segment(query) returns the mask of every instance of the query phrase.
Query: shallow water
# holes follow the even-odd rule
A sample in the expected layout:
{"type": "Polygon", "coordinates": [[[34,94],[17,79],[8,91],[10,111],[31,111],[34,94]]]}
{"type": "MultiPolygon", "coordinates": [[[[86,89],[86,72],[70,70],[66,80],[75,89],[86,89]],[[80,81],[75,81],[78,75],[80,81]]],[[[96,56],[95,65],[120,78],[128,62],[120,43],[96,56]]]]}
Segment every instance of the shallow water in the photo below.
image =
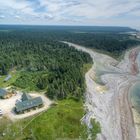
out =
{"type": "Polygon", "coordinates": [[[140,114],[140,82],[136,82],[136,84],[134,84],[130,90],[130,98],[133,106],[140,114]]]}
{"type": "Polygon", "coordinates": [[[136,61],[138,65],[140,71],[140,52],[137,57],[137,60],[136,61]]]}
{"type": "MultiPolygon", "coordinates": [[[[140,114],[140,81],[138,82],[137,82],[131,87],[130,92],[130,98],[133,106],[140,114]]],[[[138,56],[137,55],[137,60],[136,61],[138,65],[139,69],[140,72],[140,52],[138,56]]],[[[138,77],[140,77],[140,73],[139,72],[138,77]]]]}

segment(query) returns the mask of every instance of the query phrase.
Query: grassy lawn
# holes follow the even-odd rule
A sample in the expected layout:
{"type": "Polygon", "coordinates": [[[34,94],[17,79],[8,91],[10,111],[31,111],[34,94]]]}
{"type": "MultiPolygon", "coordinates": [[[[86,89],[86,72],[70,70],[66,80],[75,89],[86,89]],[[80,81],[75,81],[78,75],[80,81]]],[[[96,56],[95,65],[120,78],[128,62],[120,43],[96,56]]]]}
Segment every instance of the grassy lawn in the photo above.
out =
{"type": "MultiPolygon", "coordinates": [[[[80,139],[86,140],[87,138],[87,129],[85,125],[81,125],[80,119],[83,117],[84,113],[83,107],[83,103],[80,101],[78,102],[71,99],[66,99],[68,100],[59,101],[57,105],[56,106],[52,106],[47,112],[43,113],[39,116],[38,117],[34,116],[35,118],[36,119],[30,118],[20,121],[13,123],[9,121],[6,119],[1,122],[1,119],[0,122],[2,125],[2,127],[0,127],[0,134],[4,133],[4,137],[0,135],[0,139],[3,140],[55,140],[60,138],[65,140],[69,138],[70,139],[77,139],[82,138],[80,139]],[[33,120],[33,121],[30,120],[34,119],[33,120]]],[[[95,126],[94,127],[93,139],[95,139],[98,132],[100,132],[99,125],[99,124],[94,121],[91,123],[95,126]]]]}
{"type": "Polygon", "coordinates": [[[91,68],[93,64],[87,63],[89,64],[84,64],[82,70],[84,74],[91,68]]]}

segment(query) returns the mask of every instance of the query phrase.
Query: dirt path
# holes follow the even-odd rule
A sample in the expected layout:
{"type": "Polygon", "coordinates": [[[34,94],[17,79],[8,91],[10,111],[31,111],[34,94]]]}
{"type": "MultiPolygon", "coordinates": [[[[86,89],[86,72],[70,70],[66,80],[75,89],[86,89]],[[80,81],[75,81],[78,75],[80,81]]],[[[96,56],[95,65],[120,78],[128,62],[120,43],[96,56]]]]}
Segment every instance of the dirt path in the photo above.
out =
{"type": "Polygon", "coordinates": [[[135,140],[136,138],[136,134],[135,127],[133,119],[133,115],[131,109],[131,104],[128,97],[129,88],[138,80],[137,73],[138,75],[138,69],[136,62],[137,53],[140,51],[138,47],[127,52],[124,58],[121,62],[118,62],[114,59],[106,55],[95,52],[93,50],[71,43],[67,42],[63,42],[71,46],[72,46],[79,50],[89,53],[93,60],[94,64],[92,68],[85,74],[87,88],[86,93],[86,100],[85,104],[87,112],[87,114],[83,117],[83,121],[90,127],[90,119],[95,117],[98,122],[99,120],[102,130],[101,134],[99,134],[97,139],[100,140],[135,140]],[[102,75],[100,75],[101,80],[102,80],[105,85],[107,90],[100,92],[100,90],[97,90],[97,87],[102,86],[95,82],[93,75],[98,71],[102,71],[102,75]]]}

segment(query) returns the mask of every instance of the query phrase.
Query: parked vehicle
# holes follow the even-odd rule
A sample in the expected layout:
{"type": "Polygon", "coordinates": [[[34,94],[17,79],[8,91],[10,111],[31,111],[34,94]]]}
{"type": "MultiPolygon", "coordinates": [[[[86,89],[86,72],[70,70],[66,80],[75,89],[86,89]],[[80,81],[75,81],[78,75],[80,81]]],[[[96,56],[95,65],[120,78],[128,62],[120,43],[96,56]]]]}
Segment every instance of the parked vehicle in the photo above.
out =
{"type": "Polygon", "coordinates": [[[3,114],[1,108],[0,111],[0,116],[4,115],[3,114]]]}

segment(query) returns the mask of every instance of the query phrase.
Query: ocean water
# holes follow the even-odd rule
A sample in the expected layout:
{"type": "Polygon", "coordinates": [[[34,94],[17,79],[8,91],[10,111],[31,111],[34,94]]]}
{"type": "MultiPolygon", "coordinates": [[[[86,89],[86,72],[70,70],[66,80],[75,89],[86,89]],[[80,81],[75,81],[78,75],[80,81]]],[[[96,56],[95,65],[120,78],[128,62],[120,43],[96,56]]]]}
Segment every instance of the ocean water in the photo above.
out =
{"type": "MultiPolygon", "coordinates": [[[[137,82],[131,87],[130,92],[130,96],[131,102],[134,108],[140,113],[140,81],[137,82]]],[[[137,58],[137,62],[139,69],[139,73],[140,71],[140,52],[137,58]]],[[[140,80],[140,72],[138,75],[138,76],[140,80]]]]}
{"type": "Polygon", "coordinates": [[[138,65],[140,71],[140,52],[137,57],[137,60],[136,61],[138,65]]]}
{"type": "Polygon", "coordinates": [[[132,105],[137,111],[139,114],[140,112],[140,82],[137,82],[131,87],[130,92],[130,97],[132,105]]]}

